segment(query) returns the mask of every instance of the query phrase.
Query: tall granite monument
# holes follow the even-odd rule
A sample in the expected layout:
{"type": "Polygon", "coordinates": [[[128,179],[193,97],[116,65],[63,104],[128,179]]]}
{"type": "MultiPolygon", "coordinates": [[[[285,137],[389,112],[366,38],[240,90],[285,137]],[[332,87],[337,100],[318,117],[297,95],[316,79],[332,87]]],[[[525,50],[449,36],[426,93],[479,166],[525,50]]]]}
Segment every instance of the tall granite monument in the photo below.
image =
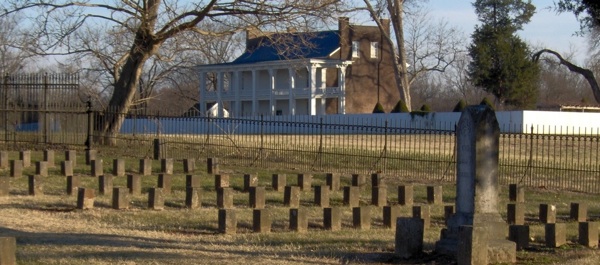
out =
{"type": "Polygon", "coordinates": [[[442,230],[441,240],[436,243],[436,252],[456,256],[459,264],[485,264],[499,262],[509,263],[516,261],[516,243],[507,240],[507,225],[498,212],[498,172],[499,150],[499,126],[494,111],[486,106],[478,105],[476,106],[469,106],[463,110],[456,130],[457,164],[456,212],[447,223],[447,228],[442,230]]]}

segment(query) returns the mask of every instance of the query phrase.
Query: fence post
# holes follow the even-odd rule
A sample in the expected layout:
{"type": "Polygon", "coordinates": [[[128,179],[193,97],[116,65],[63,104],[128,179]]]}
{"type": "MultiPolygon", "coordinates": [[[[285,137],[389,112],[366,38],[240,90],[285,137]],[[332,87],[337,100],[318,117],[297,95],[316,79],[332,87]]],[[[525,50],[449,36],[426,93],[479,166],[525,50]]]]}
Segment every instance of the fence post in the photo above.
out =
{"type": "Polygon", "coordinates": [[[87,138],[85,144],[86,148],[86,152],[87,151],[91,150],[92,140],[93,120],[93,115],[91,97],[88,97],[87,106],[87,110],[86,110],[88,122],[87,123],[87,138]]]}
{"type": "Polygon", "coordinates": [[[153,141],[153,159],[157,160],[160,159],[161,159],[161,144],[162,144],[160,140],[160,114],[161,113],[157,112],[156,119],[157,123],[156,124],[156,137],[153,141]]]}
{"type": "Polygon", "coordinates": [[[43,105],[44,103],[43,110],[43,129],[42,127],[43,133],[44,143],[47,144],[48,142],[48,98],[47,100],[48,94],[48,85],[49,87],[48,80],[48,73],[44,73],[43,83],[43,90],[44,94],[43,105]]]}
{"type": "Polygon", "coordinates": [[[7,72],[4,77],[2,91],[4,95],[3,100],[4,103],[3,110],[5,134],[4,136],[5,144],[8,144],[9,140],[9,128],[8,130],[9,124],[9,113],[8,98],[9,94],[8,89],[8,82],[9,76],[7,72]]]}

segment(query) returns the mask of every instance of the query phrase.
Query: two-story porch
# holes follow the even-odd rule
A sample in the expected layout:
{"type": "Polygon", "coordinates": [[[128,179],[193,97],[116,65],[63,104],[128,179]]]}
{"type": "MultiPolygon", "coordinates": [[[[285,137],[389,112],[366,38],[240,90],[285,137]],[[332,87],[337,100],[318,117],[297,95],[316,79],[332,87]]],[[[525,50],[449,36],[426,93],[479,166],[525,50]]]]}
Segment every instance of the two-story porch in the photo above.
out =
{"type": "MultiPolygon", "coordinates": [[[[346,69],[353,61],[330,59],[302,59],[267,61],[240,64],[232,63],[198,66],[200,77],[200,91],[201,101],[208,103],[219,103],[219,117],[223,116],[223,107],[227,108],[233,117],[256,115],[324,115],[326,112],[327,101],[334,101],[337,108],[336,113],[345,114],[345,87],[346,69]]],[[[206,112],[207,104],[201,104],[202,113],[206,112]]]]}

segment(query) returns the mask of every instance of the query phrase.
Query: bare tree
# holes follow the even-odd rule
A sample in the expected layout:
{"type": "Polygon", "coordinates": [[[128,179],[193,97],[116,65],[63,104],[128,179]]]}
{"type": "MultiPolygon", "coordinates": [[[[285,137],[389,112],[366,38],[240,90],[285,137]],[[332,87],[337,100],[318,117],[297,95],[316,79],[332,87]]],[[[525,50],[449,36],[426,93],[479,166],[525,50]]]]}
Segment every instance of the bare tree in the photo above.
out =
{"type": "Polygon", "coordinates": [[[0,17],[0,72],[5,75],[12,74],[27,67],[26,61],[34,55],[29,51],[33,40],[28,39],[25,29],[19,26],[19,22],[17,22],[23,18],[19,15],[12,15],[8,16],[0,17]]]}
{"type": "Polygon", "coordinates": [[[392,55],[395,59],[393,67],[401,98],[406,104],[408,108],[412,109],[410,86],[420,76],[431,71],[443,72],[453,63],[460,52],[465,50],[464,36],[458,30],[444,21],[440,21],[436,24],[432,24],[429,14],[420,2],[408,0],[363,0],[365,5],[363,9],[367,11],[373,20],[381,30],[384,39],[392,48],[392,55]],[[385,15],[389,16],[393,31],[389,35],[384,29],[384,25],[378,19],[385,15]]]}
{"type": "Polygon", "coordinates": [[[162,48],[184,34],[190,33],[216,37],[230,35],[250,27],[276,29],[285,29],[306,21],[305,17],[330,18],[340,0],[315,0],[299,1],[281,0],[277,1],[245,0],[222,1],[214,0],[194,2],[170,0],[114,1],[83,2],[64,0],[51,1],[37,0],[8,0],[1,4],[2,16],[26,11],[30,14],[36,14],[35,20],[31,21],[36,29],[37,45],[36,50],[37,54],[88,54],[100,59],[105,69],[110,69],[112,92],[107,106],[119,109],[119,113],[107,112],[102,129],[110,139],[119,131],[126,114],[134,102],[134,97],[139,88],[141,77],[147,62],[152,58],[160,58],[162,48]],[[109,32],[114,37],[105,41],[93,37],[99,32],[109,32]],[[219,32],[206,25],[220,24],[219,32]]]}

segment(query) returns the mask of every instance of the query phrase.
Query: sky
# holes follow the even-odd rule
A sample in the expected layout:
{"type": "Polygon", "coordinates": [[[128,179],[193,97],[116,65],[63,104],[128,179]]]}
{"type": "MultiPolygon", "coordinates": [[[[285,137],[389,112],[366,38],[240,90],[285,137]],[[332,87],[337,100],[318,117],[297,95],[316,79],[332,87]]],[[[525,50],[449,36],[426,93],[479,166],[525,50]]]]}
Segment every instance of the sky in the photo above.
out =
{"type": "MultiPolygon", "coordinates": [[[[574,35],[579,29],[579,23],[572,13],[557,14],[552,8],[554,0],[531,0],[536,7],[536,12],[529,23],[525,25],[523,31],[517,32],[523,40],[532,45],[550,49],[563,53],[573,52],[577,62],[583,64],[587,50],[586,38],[574,35]]],[[[444,19],[448,21],[450,25],[457,27],[463,31],[468,37],[472,33],[476,24],[479,24],[470,0],[429,0],[428,6],[430,11],[431,16],[437,19],[444,19]]]]}

